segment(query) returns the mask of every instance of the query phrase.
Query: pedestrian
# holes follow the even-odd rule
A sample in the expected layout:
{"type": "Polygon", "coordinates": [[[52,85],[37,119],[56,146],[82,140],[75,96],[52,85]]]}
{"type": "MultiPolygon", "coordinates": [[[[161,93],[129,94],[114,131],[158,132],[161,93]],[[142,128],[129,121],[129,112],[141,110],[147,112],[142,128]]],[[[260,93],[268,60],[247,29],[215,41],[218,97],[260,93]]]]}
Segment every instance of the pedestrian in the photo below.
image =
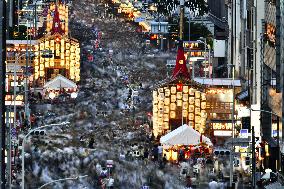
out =
{"type": "Polygon", "coordinates": [[[144,152],[143,156],[144,160],[144,164],[147,165],[148,163],[148,161],[149,153],[147,148],[144,152]]]}
{"type": "Polygon", "coordinates": [[[210,183],[209,184],[209,189],[217,189],[218,188],[218,184],[215,179],[212,179],[210,183]]]}
{"type": "Polygon", "coordinates": [[[158,159],[162,159],[163,147],[162,148],[161,144],[159,144],[158,149],[158,159]]]}
{"type": "Polygon", "coordinates": [[[92,137],[89,142],[89,143],[88,147],[92,149],[94,148],[93,144],[94,146],[94,138],[92,137]]]}
{"type": "Polygon", "coordinates": [[[164,167],[167,163],[167,157],[165,153],[162,160],[163,162],[164,167]]]}
{"type": "Polygon", "coordinates": [[[186,178],[186,188],[188,189],[192,189],[192,181],[190,175],[187,175],[186,178]]]}

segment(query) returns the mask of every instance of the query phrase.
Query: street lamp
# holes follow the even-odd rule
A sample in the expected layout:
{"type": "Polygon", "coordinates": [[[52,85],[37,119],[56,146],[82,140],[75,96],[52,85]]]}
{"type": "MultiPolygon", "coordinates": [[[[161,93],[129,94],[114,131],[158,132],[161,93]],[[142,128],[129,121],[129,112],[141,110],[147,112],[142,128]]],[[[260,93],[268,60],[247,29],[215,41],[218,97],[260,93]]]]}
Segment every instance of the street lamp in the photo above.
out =
{"type": "Polygon", "coordinates": [[[22,143],[22,158],[21,156],[22,160],[22,189],[24,189],[25,185],[24,183],[25,181],[24,182],[25,172],[24,164],[25,156],[25,144],[27,137],[31,135],[32,132],[42,129],[49,127],[58,126],[63,126],[71,123],[69,122],[62,122],[64,123],[56,124],[52,124],[43,126],[29,130],[29,131],[24,137],[22,143]]]}
{"type": "MultiPolygon", "coordinates": [[[[208,63],[209,65],[208,70],[209,68],[208,73],[208,77],[211,78],[210,71],[210,66],[211,58],[210,47],[206,46],[208,45],[207,43],[207,39],[202,37],[201,36],[199,41],[198,39],[197,42],[202,43],[205,45],[205,46],[204,50],[206,54],[207,52],[207,47],[208,49],[208,63]]],[[[206,58],[204,55],[205,61],[205,77],[206,79],[207,72],[206,67],[207,69],[207,63],[206,58]]]]}
{"type": "Polygon", "coordinates": [[[69,180],[78,180],[82,178],[88,177],[88,175],[82,175],[84,176],[79,176],[75,177],[65,178],[61,179],[53,180],[39,187],[38,189],[41,189],[51,184],[58,182],[69,180]]]}

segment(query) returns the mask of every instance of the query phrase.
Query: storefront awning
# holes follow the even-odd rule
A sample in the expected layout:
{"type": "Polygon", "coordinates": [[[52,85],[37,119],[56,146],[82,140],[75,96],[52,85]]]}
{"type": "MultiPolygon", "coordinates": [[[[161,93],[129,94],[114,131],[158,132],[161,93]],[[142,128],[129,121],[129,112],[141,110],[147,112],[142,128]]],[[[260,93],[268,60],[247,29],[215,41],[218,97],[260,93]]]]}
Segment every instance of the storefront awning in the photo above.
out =
{"type": "Polygon", "coordinates": [[[64,88],[76,88],[77,86],[74,82],[68,79],[61,75],[56,76],[54,79],[53,79],[45,84],[44,87],[46,89],[53,89],[58,90],[64,88]]]}

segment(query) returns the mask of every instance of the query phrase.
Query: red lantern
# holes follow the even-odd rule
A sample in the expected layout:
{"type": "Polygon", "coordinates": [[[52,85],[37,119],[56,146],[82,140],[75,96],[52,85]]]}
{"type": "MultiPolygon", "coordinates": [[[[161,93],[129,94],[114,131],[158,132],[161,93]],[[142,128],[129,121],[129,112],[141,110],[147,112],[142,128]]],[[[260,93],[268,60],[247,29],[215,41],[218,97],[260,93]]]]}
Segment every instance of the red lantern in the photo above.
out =
{"type": "Polygon", "coordinates": [[[178,83],[177,86],[177,91],[182,91],[183,87],[183,84],[182,83],[178,83]]]}

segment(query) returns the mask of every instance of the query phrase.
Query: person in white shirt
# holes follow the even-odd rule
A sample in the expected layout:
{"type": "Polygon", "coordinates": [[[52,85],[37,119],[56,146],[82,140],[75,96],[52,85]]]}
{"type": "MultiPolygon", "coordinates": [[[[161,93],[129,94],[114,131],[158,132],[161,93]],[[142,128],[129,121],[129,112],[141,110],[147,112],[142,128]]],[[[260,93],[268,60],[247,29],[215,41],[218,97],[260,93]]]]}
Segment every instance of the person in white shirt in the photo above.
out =
{"type": "Polygon", "coordinates": [[[214,178],[209,184],[209,189],[218,189],[219,185],[218,184],[215,180],[214,178]]]}

